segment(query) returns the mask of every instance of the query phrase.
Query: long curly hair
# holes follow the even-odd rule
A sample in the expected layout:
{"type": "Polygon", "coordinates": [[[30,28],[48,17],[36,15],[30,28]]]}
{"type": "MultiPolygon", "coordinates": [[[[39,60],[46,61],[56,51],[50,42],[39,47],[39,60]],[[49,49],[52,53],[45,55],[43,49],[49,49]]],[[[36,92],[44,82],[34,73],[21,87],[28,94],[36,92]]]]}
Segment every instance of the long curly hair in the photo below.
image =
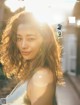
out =
{"type": "Polygon", "coordinates": [[[23,11],[24,12],[17,13],[16,15],[12,16],[10,20],[9,20],[5,29],[2,36],[1,53],[1,62],[3,63],[4,67],[4,71],[5,71],[7,75],[14,74],[18,76],[19,77],[25,77],[23,78],[27,79],[31,78],[33,74],[37,71],[39,67],[47,67],[52,71],[54,76],[57,80],[58,83],[61,83],[63,78],[63,75],[61,65],[61,47],[58,42],[57,42],[55,33],[54,29],[49,26],[48,24],[44,23],[45,24],[40,24],[34,17],[31,13],[23,11]],[[23,57],[21,55],[16,43],[17,41],[17,28],[19,24],[30,24],[35,26],[33,27],[36,27],[38,31],[39,31],[43,38],[43,43],[41,47],[41,51],[39,53],[35,58],[34,60],[29,60],[24,62],[23,57]]]}

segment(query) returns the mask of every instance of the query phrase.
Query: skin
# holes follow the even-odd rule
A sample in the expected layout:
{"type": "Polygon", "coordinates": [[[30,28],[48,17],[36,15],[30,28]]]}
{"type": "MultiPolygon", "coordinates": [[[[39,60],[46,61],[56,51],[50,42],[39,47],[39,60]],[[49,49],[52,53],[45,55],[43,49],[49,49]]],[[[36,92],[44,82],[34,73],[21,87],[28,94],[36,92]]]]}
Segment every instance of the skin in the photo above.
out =
{"type": "MultiPolygon", "coordinates": [[[[31,105],[53,105],[53,103],[52,103],[54,91],[53,86],[53,73],[47,68],[39,68],[38,70],[32,77],[29,81],[28,86],[27,93],[31,103],[31,105]]],[[[26,60],[30,60],[35,59],[35,58],[39,52],[42,44],[43,42],[43,38],[37,30],[32,26],[28,26],[24,24],[20,24],[18,27],[17,32],[17,45],[23,58],[26,60]]]]}
{"type": "Polygon", "coordinates": [[[38,70],[33,76],[29,82],[28,87],[28,95],[31,102],[31,105],[53,105],[53,101],[52,103],[53,99],[54,90],[53,83],[54,81],[52,72],[47,68],[39,68],[38,70]]]}
{"type": "Polygon", "coordinates": [[[17,45],[19,49],[21,54],[25,60],[29,60],[34,59],[37,54],[40,50],[41,44],[42,46],[43,38],[42,37],[36,29],[32,26],[28,26],[24,24],[20,24],[18,27],[17,32],[17,45]]]}

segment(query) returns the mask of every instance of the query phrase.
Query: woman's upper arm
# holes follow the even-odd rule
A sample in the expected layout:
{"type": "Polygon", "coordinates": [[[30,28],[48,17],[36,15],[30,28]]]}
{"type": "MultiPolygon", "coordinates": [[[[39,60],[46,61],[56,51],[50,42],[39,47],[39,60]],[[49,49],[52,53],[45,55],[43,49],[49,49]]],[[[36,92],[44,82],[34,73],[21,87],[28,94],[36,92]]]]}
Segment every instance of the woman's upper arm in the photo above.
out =
{"type": "Polygon", "coordinates": [[[54,81],[52,72],[49,71],[45,69],[44,70],[40,70],[36,72],[33,76],[31,80],[28,88],[30,88],[30,93],[29,97],[31,102],[31,105],[47,105],[47,103],[51,104],[49,103],[53,100],[51,100],[53,97],[54,91],[54,87],[52,86],[54,86],[53,82],[54,84],[53,79],[54,81]]]}

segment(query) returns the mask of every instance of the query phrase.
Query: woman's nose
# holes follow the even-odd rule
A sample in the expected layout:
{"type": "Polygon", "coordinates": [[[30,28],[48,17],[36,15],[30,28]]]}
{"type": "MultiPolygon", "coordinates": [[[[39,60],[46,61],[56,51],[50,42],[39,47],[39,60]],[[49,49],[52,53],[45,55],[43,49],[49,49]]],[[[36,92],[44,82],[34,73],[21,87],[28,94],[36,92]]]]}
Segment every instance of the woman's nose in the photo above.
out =
{"type": "Polygon", "coordinates": [[[28,42],[25,40],[23,40],[22,42],[22,46],[21,44],[22,48],[27,48],[28,46],[28,42]]]}

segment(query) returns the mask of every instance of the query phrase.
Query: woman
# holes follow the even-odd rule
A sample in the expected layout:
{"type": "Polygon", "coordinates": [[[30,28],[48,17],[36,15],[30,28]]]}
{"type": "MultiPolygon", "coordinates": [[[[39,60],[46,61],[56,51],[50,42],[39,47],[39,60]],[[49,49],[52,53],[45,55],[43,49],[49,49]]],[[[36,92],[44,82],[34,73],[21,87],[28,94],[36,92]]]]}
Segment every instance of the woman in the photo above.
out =
{"type": "MultiPolygon", "coordinates": [[[[20,81],[24,81],[24,83],[20,83],[19,87],[20,86],[22,86],[27,80],[26,91],[25,97],[20,99],[20,100],[24,100],[25,105],[56,105],[53,100],[55,99],[56,85],[56,83],[61,83],[62,74],[61,70],[60,57],[60,48],[56,40],[54,31],[53,30],[48,24],[44,23],[45,24],[40,24],[34,17],[32,14],[24,11],[17,14],[11,18],[6,27],[2,36],[2,49],[1,54],[2,52],[2,56],[1,58],[4,65],[4,69],[7,74],[7,75],[14,74],[15,77],[19,78],[20,81]]],[[[19,103],[18,105],[23,105],[24,104],[19,103]]],[[[12,104],[9,105],[17,105],[17,104],[12,104]]],[[[14,95],[14,92],[13,93],[14,95]]]]}

